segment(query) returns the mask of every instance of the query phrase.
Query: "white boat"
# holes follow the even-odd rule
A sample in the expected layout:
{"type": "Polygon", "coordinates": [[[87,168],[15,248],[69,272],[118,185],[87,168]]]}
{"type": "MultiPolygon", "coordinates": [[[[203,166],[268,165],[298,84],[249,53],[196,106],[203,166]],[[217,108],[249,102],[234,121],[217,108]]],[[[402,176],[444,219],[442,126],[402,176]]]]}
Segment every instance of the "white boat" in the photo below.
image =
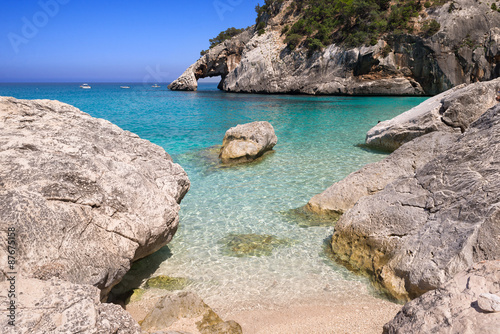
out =
{"type": "Polygon", "coordinates": [[[156,88],[162,87],[157,84],[155,84],[151,87],[156,88]]]}
{"type": "Polygon", "coordinates": [[[80,88],[85,89],[91,89],[91,85],[90,87],[89,85],[85,83],[81,85],[80,84],[80,88]]]}
{"type": "Polygon", "coordinates": [[[131,87],[127,86],[120,86],[121,89],[128,89],[131,87]]]}

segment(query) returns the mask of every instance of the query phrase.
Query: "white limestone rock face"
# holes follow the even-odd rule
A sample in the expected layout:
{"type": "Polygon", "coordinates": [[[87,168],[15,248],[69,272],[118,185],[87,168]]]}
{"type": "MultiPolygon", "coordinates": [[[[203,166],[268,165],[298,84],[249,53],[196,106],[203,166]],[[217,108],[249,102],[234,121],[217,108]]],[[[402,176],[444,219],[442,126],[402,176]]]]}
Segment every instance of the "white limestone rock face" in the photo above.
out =
{"type": "Polygon", "coordinates": [[[423,166],[431,160],[445,151],[457,138],[458,134],[443,132],[433,132],[416,139],[402,146],[382,161],[369,164],[357,171],[352,173],[342,180],[333,184],[323,192],[311,198],[305,207],[306,210],[319,214],[329,216],[333,219],[337,219],[344,213],[351,209],[360,198],[374,194],[379,191],[383,190],[386,186],[400,177],[413,175],[417,169],[423,166]]]}
{"type": "Polygon", "coordinates": [[[303,16],[303,11],[292,10],[292,0],[272,1],[257,23],[266,27],[258,32],[255,26],[213,48],[192,65],[168,87],[173,90],[196,90],[197,79],[218,75],[222,76],[218,88],[231,92],[323,94],[344,95],[435,95],[461,84],[490,80],[498,77],[498,60],[500,56],[500,13],[492,10],[490,3],[473,0],[455,0],[423,10],[422,15],[416,18],[415,34],[386,34],[374,45],[351,48],[341,44],[326,45],[320,50],[309,52],[304,44],[306,38],[292,51],[285,42],[286,34],[281,31],[292,26],[303,16]],[[418,29],[431,19],[440,24],[439,32],[426,38],[418,29]]]}
{"type": "Polygon", "coordinates": [[[497,93],[500,89],[500,78],[490,81],[458,86],[426,100],[419,105],[389,120],[381,122],[368,131],[366,137],[366,144],[374,148],[393,151],[405,143],[425,134],[436,131],[460,133],[464,131],[487,110],[497,103],[496,99],[497,93]]]}
{"type": "MultiPolygon", "coordinates": [[[[101,289],[103,298],[129,269],[131,262],[153,253],[171,240],[178,226],[179,203],[191,185],[185,171],[161,148],[103,119],[96,119],[72,106],[57,101],[41,100],[28,101],[0,96],[0,250],[0,263],[7,263],[6,244],[8,227],[16,228],[18,270],[23,276],[45,280],[54,276],[74,283],[92,285],[101,289]]],[[[5,279],[6,267],[1,267],[0,281],[5,279]]]]}
{"type": "MultiPolygon", "coordinates": [[[[16,282],[17,297],[16,304],[16,310],[14,326],[8,324],[9,318],[7,308],[10,302],[4,294],[0,295],[1,316],[0,327],[5,334],[85,333],[118,334],[142,334],[140,327],[124,309],[117,305],[100,303],[100,290],[92,286],[71,283],[55,278],[45,281],[34,279],[22,279],[18,278],[16,282]]],[[[8,291],[9,282],[0,282],[0,291],[8,291]]]]}
{"type": "Polygon", "coordinates": [[[388,323],[384,325],[383,334],[432,333],[442,334],[455,333],[484,333],[493,334],[500,333],[500,313],[483,312],[477,303],[485,294],[497,296],[500,292],[500,260],[477,263],[469,270],[458,273],[441,288],[426,293],[420,297],[406,304],[400,312],[388,323]]]}
{"type": "Polygon", "coordinates": [[[259,121],[233,127],[226,131],[219,157],[226,164],[246,162],[252,161],[261,156],[266,152],[272,150],[277,143],[277,137],[272,126],[269,122],[259,121]]]}
{"type": "Polygon", "coordinates": [[[168,89],[183,91],[196,91],[198,85],[197,80],[201,78],[217,76],[221,76],[223,81],[229,72],[233,71],[239,63],[241,59],[241,53],[246,43],[250,40],[252,33],[249,29],[232,38],[212,48],[196,62],[186,69],[181,76],[168,85],[168,89]]]}
{"type": "Polygon", "coordinates": [[[379,77],[375,80],[352,74],[361,71],[360,67],[369,66],[374,60],[375,55],[380,54],[384,44],[381,40],[376,46],[354,48],[348,50],[335,45],[328,46],[325,50],[310,57],[306,50],[289,51],[283,41],[283,36],[279,30],[270,30],[261,36],[254,35],[243,51],[240,63],[234,70],[228,73],[223,82],[222,90],[233,92],[272,93],[297,93],[317,95],[322,94],[347,95],[420,95],[425,94],[420,85],[412,79],[402,76],[379,77]]]}

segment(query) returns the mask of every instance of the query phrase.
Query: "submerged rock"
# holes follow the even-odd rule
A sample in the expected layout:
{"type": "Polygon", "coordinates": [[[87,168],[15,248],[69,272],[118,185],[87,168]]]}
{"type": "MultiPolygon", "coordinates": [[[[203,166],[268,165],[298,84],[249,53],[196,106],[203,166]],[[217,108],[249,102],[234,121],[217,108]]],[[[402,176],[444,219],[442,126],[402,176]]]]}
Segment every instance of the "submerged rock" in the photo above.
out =
{"type": "Polygon", "coordinates": [[[233,321],[228,321],[224,322],[220,317],[195,294],[188,292],[180,292],[166,295],[158,302],[141,323],[141,327],[143,331],[152,332],[162,330],[167,330],[181,319],[187,319],[195,325],[200,334],[214,334],[218,333],[237,334],[243,333],[240,325],[233,321]]]}
{"type": "Polygon", "coordinates": [[[396,317],[384,326],[383,334],[409,333],[499,333],[500,313],[491,313],[483,312],[478,304],[484,294],[493,294],[498,298],[496,294],[500,293],[500,261],[487,261],[473,265],[471,269],[457,274],[442,287],[426,293],[420,297],[406,304],[396,317]]]}
{"type": "MultiPolygon", "coordinates": [[[[170,241],[177,229],[179,204],[191,185],[187,175],[162,148],[149,142],[102,119],[96,119],[72,106],[57,101],[41,100],[31,101],[0,97],[0,229],[6,231],[8,227],[15,227],[21,247],[18,254],[19,271],[25,276],[44,280],[55,277],[79,284],[89,284],[101,288],[103,297],[124,276],[132,262],[156,251],[170,241]]],[[[0,261],[7,264],[6,245],[2,244],[0,261]]],[[[5,279],[5,267],[1,267],[1,279],[5,279]]]]}
{"type": "Polygon", "coordinates": [[[181,290],[185,288],[190,282],[188,279],[180,277],[170,277],[165,275],[161,275],[148,279],[145,284],[145,288],[154,288],[168,290],[172,291],[175,290],[181,290]]]}
{"type": "Polygon", "coordinates": [[[366,138],[366,144],[371,147],[385,150],[394,151],[403,144],[425,134],[436,131],[451,132],[463,132],[487,110],[495,105],[497,93],[500,89],[500,78],[490,81],[458,86],[426,100],[419,105],[407,111],[392,119],[380,123],[368,131],[366,138]]]}
{"type": "Polygon", "coordinates": [[[132,294],[125,300],[125,304],[136,302],[140,300],[146,291],[145,289],[138,288],[132,290],[132,294]]]}
{"type": "Polygon", "coordinates": [[[223,245],[223,254],[229,256],[241,257],[246,256],[270,256],[275,248],[283,246],[290,246],[293,242],[288,239],[281,239],[271,235],[245,234],[230,234],[219,241],[219,243],[223,245]]]}
{"type": "Polygon", "coordinates": [[[403,176],[372,196],[362,197],[337,223],[332,239],[332,249],[338,259],[355,269],[367,273],[394,297],[403,300],[417,297],[426,292],[440,287],[458,272],[470,268],[475,261],[500,259],[500,245],[497,237],[500,233],[500,210],[498,206],[500,199],[500,177],[500,104],[486,112],[442,154],[415,171],[414,175],[403,176]]]}
{"type": "Polygon", "coordinates": [[[306,228],[309,227],[325,227],[334,226],[336,219],[335,214],[319,215],[314,212],[304,209],[304,206],[299,208],[291,209],[282,213],[290,222],[296,224],[300,227],[306,228]]]}
{"type": "MultiPolygon", "coordinates": [[[[16,319],[14,327],[7,324],[8,319],[5,313],[9,302],[7,298],[0,298],[1,313],[0,326],[4,334],[25,333],[107,333],[128,334],[141,334],[140,327],[127,312],[117,305],[100,303],[100,291],[92,286],[71,283],[55,278],[45,281],[30,278],[26,279],[17,277],[16,284],[18,293],[16,303],[16,319]]],[[[8,291],[9,282],[0,282],[0,291],[8,291]]]]}
{"type": "Polygon", "coordinates": [[[277,138],[275,134],[274,129],[270,123],[262,121],[259,121],[236,126],[228,129],[224,137],[222,147],[219,156],[223,163],[228,164],[246,162],[252,161],[261,156],[266,152],[272,150],[277,143],[277,138]]]}

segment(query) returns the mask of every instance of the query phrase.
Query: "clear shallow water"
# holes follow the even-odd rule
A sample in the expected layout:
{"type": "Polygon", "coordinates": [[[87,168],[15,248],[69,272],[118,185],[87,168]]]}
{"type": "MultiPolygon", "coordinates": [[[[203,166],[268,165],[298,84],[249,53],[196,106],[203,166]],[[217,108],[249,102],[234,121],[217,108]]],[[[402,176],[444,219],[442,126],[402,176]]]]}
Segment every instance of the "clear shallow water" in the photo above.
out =
{"type": "Polygon", "coordinates": [[[328,261],[323,249],[324,240],[333,234],[333,227],[301,227],[298,219],[287,211],[304,205],[311,197],[365,164],[382,159],[384,155],[359,148],[357,144],[363,143],[366,131],[379,121],[391,118],[422,102],[425,98],[409,97],[326,97],[238,94],[219,92],[214,84],[201,84],[198,92],[170,92],[163,84],[161,88],[130,84],[131,89],[119,89],[120,84],[92,84],[92,90],[79,89],[77,84],[0,84],[0,95],[31,99],[38,98],[55,99],[72,104],[95,117],[104,118],[161,146],[186,170],[191,181],[191,189],[181,204],[180,227],[169,247],[171,254],[154,272],[153,277],[160,274],[189,278],[194,283],[189,286],[213,306],[232,304],[243,307],[257,307],[261,304],[285,303],[316,296],[331,298],[344,294],[366,294],[367,281],[328,261]],[[234,125],[259,120],[269,121],[274,127],[279,140],[274,154],[267,155],[261,162],[230,168],[218,168],[206,148],[221,144],[225,131],[234,125]],[[230,257],[223,254],[222,246],[218,241],[231,233],[250,233],[272,235],[293,240],[291,246],[277,248],[271,256],[253,257],[230,257]]]}

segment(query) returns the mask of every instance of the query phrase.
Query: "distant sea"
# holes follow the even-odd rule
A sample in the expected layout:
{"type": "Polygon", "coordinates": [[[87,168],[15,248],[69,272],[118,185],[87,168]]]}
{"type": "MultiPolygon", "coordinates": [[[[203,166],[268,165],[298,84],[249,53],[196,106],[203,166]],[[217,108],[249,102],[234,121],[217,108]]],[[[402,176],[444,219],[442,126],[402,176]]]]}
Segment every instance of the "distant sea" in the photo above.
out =
{"type": "Polygon", "coordinates": [[[369,290],[367,281],[329,260],[324,251],[328,237],[334,232],[331,226],[306,226],[304,218],[291,211],[306,204],[310,198],[364,165],[385,158],[384,154],[367,150],[357,146],[364,142],[366,132],[379,121],[389,119],[422,102],[426,98],[414,97],[333,97],[319,96],[235,94],[218,91],[215,84],[200,84],[198,92],[171,92],[164,83],[158,88],[140,84],[90,84],[92,89],[80,89],[78,84],[0,84],[0,96],[11,96],[24,99],[54,99],[71,104],[95,117],[104,118],[161,146],[186,170],[191,181],[191,189],[181,204],[180,227],[172,242],[157,254],[157,267],[150,269],[153,277],[160,274],[189,278],[192,284],[187,288],[199,293],[210,306],[233,304],[237,308],[257,307],[261,305],[285,303],[316,296],[330,298],[343,293],[362,294],[369,290]],[[254,121],[270,121],[279,139],[274,152],[260,162],[231,168],[219,168],[216,161],[216,154],[206,149],[221,144],[226,130],[236,125],[254,121]],[[270,256],[233,257],[226,254],[222,241],[228,234],[255,234],[270,235],[291,241],[289,245],[276,248],[270,256]],[[131,89],[120,89],[121,85],[128,85],[131,89]]]}

